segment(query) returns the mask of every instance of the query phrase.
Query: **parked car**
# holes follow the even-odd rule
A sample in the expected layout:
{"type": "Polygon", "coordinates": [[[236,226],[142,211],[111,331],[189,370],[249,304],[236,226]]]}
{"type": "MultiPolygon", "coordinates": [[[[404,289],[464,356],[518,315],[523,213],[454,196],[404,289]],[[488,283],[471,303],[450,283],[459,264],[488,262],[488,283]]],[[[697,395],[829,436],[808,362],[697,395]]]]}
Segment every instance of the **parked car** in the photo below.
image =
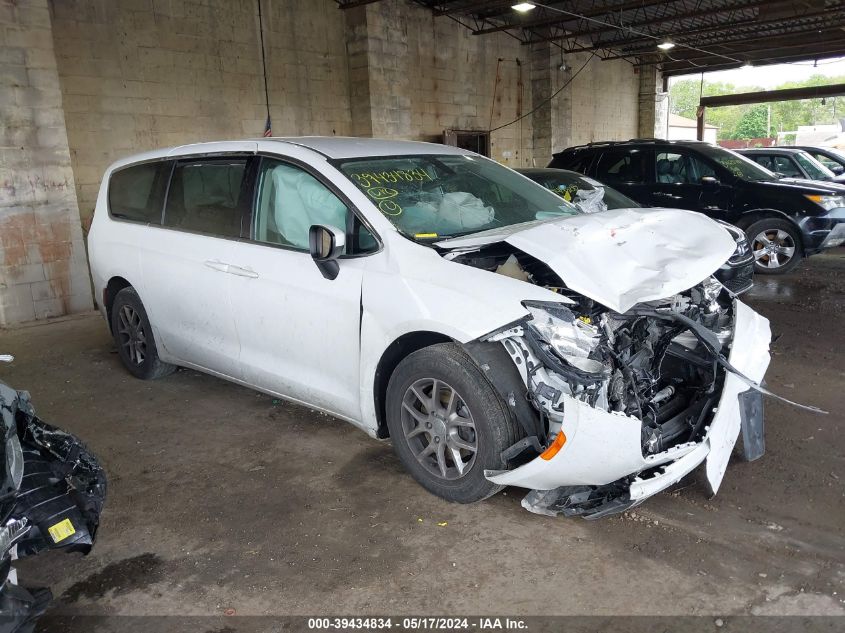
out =
{"type": "MultiPolygon", "coordinates": [[[[643,206],[613,188],[588,177],[569,170],[549,168],[522,168],[516,170],[586,211],[595,211],[626,208],[643,208],[643,206]]],[[[729,232],[736,242],[736,248],[732,256],[713,275],[730,290],[737,294],[741,294],[753,287],[754,259],[747,237],[742,230],[726,222],[716,220],[729,232]]]]}
{"type": "Polygon", "coordinates": [[[611,185],[643,205],[676,207],[698,211],[713,218],[726,221],[743,229],[751,242],[757,273],[785,273],[795,268],[801,259],[845,242],[845,186],[814,181],[783,179],[738,153],[703,142],[692,141],[634,140],[629,141],[596,143],[567,149],[555,155],[549,166],[574,170],[611,185]]]}
{"type": "Polygon", "coordinates": [[[523,504],[535,511],[599,516],[637,505],[704,463],[712,491],[718,490],[741,427],[750,459],[762,453],[762,404],[757,389],[769,362],[769,323],[710,277],[734,253],[736,242],[724,228],[703,215],[681,210],[621,209],[587,215],[528,178],[467,150],[435,144],[331,137],[245,140],[188,145],[134,156],[115,163],[105,171],[89,236],[90,265],[100,307],[127,371],[142,379],[166,376],[180,364],[332,414],[379,438],[390,438],[400,461],[425,489],[450,501],[474,503],[511,484],[532,490],[523,504]]]}
{"type": "Polygon", "coordinates": [[[744,155],[765,168],[783,177],[842,183],[845,182],[845,174],[838,176],[806,152],[796,148],[750,148],[735,150],[740,154],[744,155]]]}
{"type": "Polygon", "coordinates": [[[838,176],[845,174],[845,151],[839,149],[833,148],[813,146],[785,146],[788,148],[794,148],[802,150],[806,152],[838,176]]]}
{"type": "MultiPolygon", "coordinates": [[[[48,589],[27,589],[17,584],[17,574],[12,565],[14,559],[32,555],[48,549],[88,553],[93,546],[106,493],[106,476],[96,459],[76,437],[44,422],[36,416],[28,392],[16,390],[0,381],[0,427],[5,467],[0,475],[0,613],[0,630],[4,633],[26,633],[34,630],[36,620],[47,609],[52,597],[48,589]]],[[[12,356],[2,355],[0,361],[11,362],[12,356]]]]}

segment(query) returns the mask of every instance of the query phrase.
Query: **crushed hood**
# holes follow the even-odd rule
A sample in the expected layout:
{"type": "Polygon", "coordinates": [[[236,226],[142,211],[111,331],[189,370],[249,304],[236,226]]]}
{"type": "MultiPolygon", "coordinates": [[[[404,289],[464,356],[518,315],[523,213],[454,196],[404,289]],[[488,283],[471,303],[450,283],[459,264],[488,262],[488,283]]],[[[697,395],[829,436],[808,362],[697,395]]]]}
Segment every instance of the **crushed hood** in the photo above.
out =
{"type": "Polygon", "coordinates": [[[691,287],[707,278],[729,259],[737,246],[732,236],[713,220],[697,212],[660,208],[656,209],[616,209],[593,214],[562,217],[557,219],[512,226],[439,242],[438,246],[446,248],[470,248],[503,241],[546,263],[561,278],[568,288],[592,299],[617,312],[625,312],[637,303],[668,297],[691,287]]]}

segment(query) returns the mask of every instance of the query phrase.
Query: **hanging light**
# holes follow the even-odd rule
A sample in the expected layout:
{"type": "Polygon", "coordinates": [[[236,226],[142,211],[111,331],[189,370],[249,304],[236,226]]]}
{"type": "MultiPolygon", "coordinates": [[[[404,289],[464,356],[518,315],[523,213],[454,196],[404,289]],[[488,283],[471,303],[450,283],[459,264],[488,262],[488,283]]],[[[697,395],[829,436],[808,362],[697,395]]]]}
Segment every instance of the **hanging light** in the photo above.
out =
{"type": "Polygon", "coordinates": [[[516,4],[511,7],[514,10],[521,13],[525,13],[534,9],[536,5],[529,2],[521,2],[516,4]]]}
{"type": "Polygon", "coordinates": [[[662,50],[669,50],[675,47],[674,43],[668,40],[667,40],[657,45],[658,48],[662,50]]]}

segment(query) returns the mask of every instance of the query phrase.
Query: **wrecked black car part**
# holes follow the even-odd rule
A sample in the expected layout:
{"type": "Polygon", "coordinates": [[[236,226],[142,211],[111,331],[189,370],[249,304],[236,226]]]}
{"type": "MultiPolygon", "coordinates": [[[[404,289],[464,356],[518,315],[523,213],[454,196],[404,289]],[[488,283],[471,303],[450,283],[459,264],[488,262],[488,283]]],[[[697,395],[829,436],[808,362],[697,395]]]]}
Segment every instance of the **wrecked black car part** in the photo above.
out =
{"type": "Polygon", "coordinates": [[[98,462],[81,441],[72,435],[45,423],[36,416],[28,392],[15,390],[0,381],[0,419],[2,423],[4,462],[5,466],[0,489],[0,572],[0,633],[24,632],[33,630],[35,619],[45,611],[51,599],[49,589],[28,590],[18,585],[12,562],[16,558],[36,554],[47,549],[58,549],[88,553],[94,543],[107,487],[105,474],[98,462]]]}

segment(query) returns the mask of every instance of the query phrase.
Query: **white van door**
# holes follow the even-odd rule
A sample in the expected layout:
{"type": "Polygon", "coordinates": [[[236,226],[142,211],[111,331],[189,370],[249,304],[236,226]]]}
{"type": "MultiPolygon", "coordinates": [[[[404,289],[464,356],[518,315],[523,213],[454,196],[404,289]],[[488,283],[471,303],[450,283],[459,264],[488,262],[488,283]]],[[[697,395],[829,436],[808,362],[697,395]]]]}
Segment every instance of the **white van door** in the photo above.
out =
{"type": "Polygon", "coordinates": [[[240,378],[239,361],[240,347],[229,295],[231,279],[230,260],[243,224],[248,225],[251,187],[246,181],[248,158],[243,156],[178,160],[174,166],[166,200],[162,228],[152,231],[141,260],[144,288],[143,298],[166,354],[177,360],[227,377],[240,378]]]}
{"type": "Polygon", "coordinates": [[[242,271],[242,276],[231,275],[231,298],[241,345],[241,369],[245,381],[258,387],[354,420],[360,419],[359,373],[362,272],[367,258],[341,259],[339,276],[332,280],[323,277],[308,252],[308,231],[312,224],[323,224],[346,230],[353,217],[345,204],[325,185],[299,166],[263,157],[256,179],[253,241],[236,243],[230,260],[242,271]]]}

